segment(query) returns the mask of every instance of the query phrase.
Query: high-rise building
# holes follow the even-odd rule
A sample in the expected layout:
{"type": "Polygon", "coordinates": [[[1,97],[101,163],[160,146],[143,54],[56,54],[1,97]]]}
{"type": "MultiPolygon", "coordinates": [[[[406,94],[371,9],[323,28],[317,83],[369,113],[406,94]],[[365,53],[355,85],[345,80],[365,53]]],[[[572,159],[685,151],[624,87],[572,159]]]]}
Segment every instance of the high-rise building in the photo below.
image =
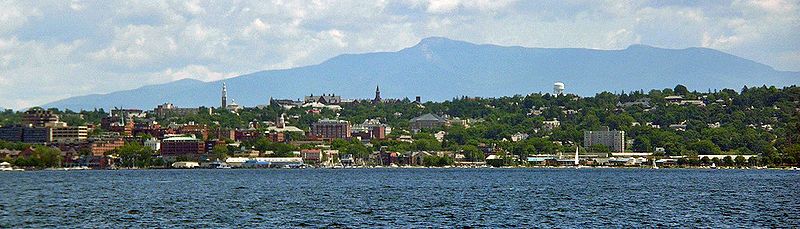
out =
{"type": "Polygon", "coordinates": [[[604,127],[602,130],[596,131],[584,131],[584,147],[590,147],[594,145],[601,144],[608,147],[612,152],[623,152],[625,148],[626,141],[625,140],[625,132],[616,130],[609,130],[608,127],[604,127]]]}
{"type": "Polygon", "coordinates": [[[227,90],[226,83],[223,83],[222,91],[221,102],[221,109],[226,109],[227,107],[227,90]]]}

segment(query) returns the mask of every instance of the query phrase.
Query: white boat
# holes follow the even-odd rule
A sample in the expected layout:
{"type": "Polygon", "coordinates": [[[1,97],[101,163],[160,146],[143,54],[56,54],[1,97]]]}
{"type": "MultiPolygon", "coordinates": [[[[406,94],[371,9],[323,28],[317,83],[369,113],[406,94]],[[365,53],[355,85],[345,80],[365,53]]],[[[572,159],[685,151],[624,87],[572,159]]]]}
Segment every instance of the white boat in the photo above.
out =
{"type": "Polygon", "coordinates": [[[713,164],[709,167],[712,169],[717,169],[717,165],[716,167],[715,163],[711,163],[713,164]]]}
{"type": "Polygon", "coordinates": [[[24,171],[24,169],[14,168],[12,167],[10,163],[6,162],[2,162],[1,164],[0,162],[0,171],[24,171]]]}
{"type": "Polygon", "coordinates": [[[659,169],[659,167],[657,166],[655,158],[653,158],[652,163],[653,161],[652,166],[652,168],[655,169],[659,169]]]}
{"type": "Polygon", "coordinates": [[[580,165],[579,156],[579,147],[576,146],[576,149],[574,161],[575,168],[582,168],[584,167],[580,165]]]}
{"type": "Polygon", "coordinates": [[[209,164],[209,168],[216,169],[231,169],[232,167],[227,164],[227,163],[219,161],[216,161],[209,164]]]}

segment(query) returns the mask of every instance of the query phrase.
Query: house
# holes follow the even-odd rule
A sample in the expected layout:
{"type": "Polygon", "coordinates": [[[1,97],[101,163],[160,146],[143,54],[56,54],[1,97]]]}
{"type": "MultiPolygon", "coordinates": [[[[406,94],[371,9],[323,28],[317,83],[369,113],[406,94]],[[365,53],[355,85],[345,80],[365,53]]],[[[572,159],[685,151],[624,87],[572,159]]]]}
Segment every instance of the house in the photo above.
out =
{"type": "Polygon", "coordinates": [[[424,151],[414,151],[412,152],[408,152],[401,155],[398,159],[399,164],[405,165],[416,166],[420,166],[424,165],[424,161],[425,157],[432,156],[434,156],[434,154],[424,151]]]}
{"type": "Polygon", "coordinates": [[[652,100],[649,98],[641,98],[631,102],[624,102],[626,103],[619,102],[615,105],[617,105],[617,107],[622,107],[624,108],[634,106],[640,106],[646,108],[650,108],[651,106],[650,101],[652,100]]]}
{"type": "Polygon", "coordinates": [[[551,131],[554,129],[559,127],[560,125],[560,121],[558,121],[555,117],[553,120],[547,121],[543,121],[542,123],[545,130],[551,131]]]}
{"type": "Polygon", "coordinates": [[[322,161],[323,157],[322,150],[318,149],[305,149],[300,151],[301,157],[302,158],[304,162],[318,163],[322,161]]]}
{"type": "Polygon", "coordinates": [[[511,136],[511,140],[512,142],[516,142],[520,141],[525,140],[530,137],[529,136],[529,135],[525,133],[517,132],[511,136]]]}
{"type": "Polygon", "coordinates": [[[680,105],[690,105],[705,106],[705,102],[702,100],[698,100],[684,99],[683,96],[667,96],[663,99],[669,104],[680,105]]]}

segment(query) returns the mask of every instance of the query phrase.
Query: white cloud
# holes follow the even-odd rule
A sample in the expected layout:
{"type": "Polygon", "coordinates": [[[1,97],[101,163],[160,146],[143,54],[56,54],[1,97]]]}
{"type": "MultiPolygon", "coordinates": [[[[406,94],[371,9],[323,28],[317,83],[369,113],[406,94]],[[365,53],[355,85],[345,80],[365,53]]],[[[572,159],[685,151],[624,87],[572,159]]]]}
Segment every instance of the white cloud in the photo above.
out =
{"type": "Polygon", "coordinates": [[[210,69],[206,66],[196,65],[189,65],[179,69],[175,69],[169,68],[160,73],[152,75],[154,81],[162,81],[166,82],[189,78],[194,79],[205,81],[215,81],[224,79],[236,76],[238,73],[233,72],[227,73],[217,72],[210,69]]]}
{"type": "Polygon", "coordinates": [[[187,11],[192,14],[200,14],[205,13],[205,9],[201,6],[198,0],[193,0],[191,1],[186,1],[184,4],[186,11],[187,11]]]}
{"type": "Polygon", "coordinates": [[[75,11],[80,11],[84,9],[85,7],[81,2],[80,0],[72,0],[69,5],[70,8],[75,11]]]}

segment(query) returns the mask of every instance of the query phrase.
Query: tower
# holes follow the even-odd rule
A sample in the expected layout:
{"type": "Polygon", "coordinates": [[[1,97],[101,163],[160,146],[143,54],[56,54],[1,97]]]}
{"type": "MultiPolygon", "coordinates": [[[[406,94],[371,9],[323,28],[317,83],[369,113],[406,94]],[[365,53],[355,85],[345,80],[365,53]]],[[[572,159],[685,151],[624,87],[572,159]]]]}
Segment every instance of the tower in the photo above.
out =
{"type": "Polygon", "coordinates": [[[226,83],[223,83],[222,91],[221,104],[221,108],[224,109],[227,107],[227,90],[226,83]]]}
{"type": "Polygon", "coordinates": [[[279,128],[285,128],[285,120],[284,115],[286,114],[281,114],[278,118],[276,122],[276,127],[279,128]]]}
{"type": "Polygon", "coordinates": [[[376,86],[375,97],[373,101],[373,103],[379,103],[381,102],[381,98],[379,86],[376,86]]]}
{"type": "Polygon", "coordinates": [[[563,94],[565,87],[564,83],[560,82],[556,82],[555,84],[554,82],[554,96],[558,96],[563,95],[563,94]]]}

